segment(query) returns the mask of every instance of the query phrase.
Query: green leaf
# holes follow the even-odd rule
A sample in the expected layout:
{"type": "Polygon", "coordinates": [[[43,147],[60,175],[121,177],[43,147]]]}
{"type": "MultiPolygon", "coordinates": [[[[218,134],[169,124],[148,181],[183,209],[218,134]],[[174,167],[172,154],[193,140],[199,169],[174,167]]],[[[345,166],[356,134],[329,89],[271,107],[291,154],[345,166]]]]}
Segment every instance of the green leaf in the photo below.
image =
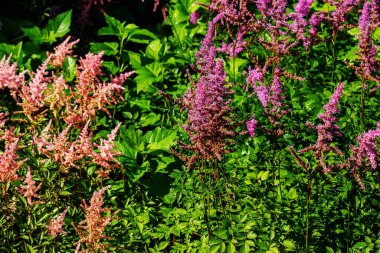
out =
{"type": "Polygon", "coordinates": [[[162,44],[160,40],[158,39],[153,41],[147,46],[146,51],[146,53],[147,57],[154,59],[158,61],[160,58],[160,51],[162,47],[162,44]]]}
{"type": "Polygon", "coordinates": [[[70,10],[61,14],[60,14],[53,19],[48,21],[46,28],[49,32],[53,32],[55,38],[64,37],[62,36],[66,35],[70,30],[71,21],[72,11],[70,10]]]}
{"type": "Polygon", "coordinates": [[[144,139],[147,143],[149,143],[148,147],[149,151],[160,150],[168,150],[170,146],[174,144],[174,141],[177,137],[177,130],[162,129],[158,126],[154,131],[150,131],[145,134],[144,139]]]}
{"type": "Polygon", "coordinates": [[[227,253],[233,253],[237,250],[236,249],[233,243],[230,241],[227,246],[227,253]]]}
{"type": "Polygon", "coordinates": [[[169,242],[161,242],[158,247],[158,251],[159,249],[160,251],[165,249],[169,244],[169,242]]]}
{"type": "Polygon", "coordinates": [[[36,252],[32,246],[28,244],[25,244],[25,252],[28,253],[35,253],[36,252]]]}
{"type": "Polygon", "coordinates": [[[63,67],[63,75],[65,80],[69,82],[73,81],[76,76],[76,72],[77,70],[76,66],[76,62],[75,58],[69,56],[64,60],[63,64],[62,69],[63,67]]]}
{"type": "Polygon", "coordinates": [[[58,194],[62,196],[69,196],[73,194],[67,191],[62,191],[58,194]]]}
{"type": "Polygon", "coordinates": [[[42,33],[40,29],[38,27],[34,26],[31,28],[21,28],[21,29],[28,38],[34,41],[40,41],[42,37],[42,33]]]}
{"type": "Polygon", "coordinates": [[[359,249],[364,248],[368,245],[364,242],[358,242],[354,244],[352,248],[353,249],[359,249]]]}
{"type": "Polygon", "coordinates": [[[153,33],[145,29],[136,29],[132,31],[131,32],[128,38],[128,41],[131,41],[137,43],[147,44],[152,40],[158,39],[157,38],[157,36],[153,33]]]}
{"type": "Polygon", "coordinates": [[[153,113],[148,113],[150,114],[144,114],[140,119],[140,125],[144,127],[152,125],[161,119],[161,115],[153,113]]]}
{"type": "Polygon", "coordinates": [[[100,43],[90,43],[90,51],[96,53],[104,52],[105,55],[117,55],[118,51],[118,43],[114,42],[104,42],[100,43]]]}
{"type": "Polygon", "coordinates": [[[285,246],[287,252],[288,251],[295,251],[296,247],[294,242],[290,240],[284,240],[282,244],[285,246]]]}
{"type": "Polygon", "coordinates": [[[298,194],[296,188],[292,187],[288,192],[287,197],[292,200],[296,199],[298,198],[298,194]]]}

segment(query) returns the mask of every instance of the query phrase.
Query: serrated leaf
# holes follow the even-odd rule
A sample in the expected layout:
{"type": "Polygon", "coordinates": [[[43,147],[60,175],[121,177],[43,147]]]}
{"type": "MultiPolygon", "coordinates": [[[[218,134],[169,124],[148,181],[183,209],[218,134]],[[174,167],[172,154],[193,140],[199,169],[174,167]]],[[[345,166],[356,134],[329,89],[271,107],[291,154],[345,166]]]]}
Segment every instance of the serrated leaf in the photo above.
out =
{"type": "Polygon", "coordinates": [[[64,61],[62,65],[63,69],[63,75],[65,80],[69,82],[73,81],[76,76],[76,60],[73,58],[69,56],[64,60],[64,61]]]}
{"type": "Polygon", "coordinates": [[[230,241],[227,246],[227,253],[233,253],[237,250],[236,249],[233,243],[230,241]]]}
{"type": "Polygon", "coordinates": [[[296,248],[295,243],[293,241],[289,240],[284,240],[282,244],[285,246],[287,252],[288,251],[294,251],[296,248]]]}
{"type": "Polygon", "coordinates": [[[158,126],[154,131],[150,131],[144,136],[144,140],[148,143],[149,143],[148,147],[149,151],[160,150],[168,150],[170,146],[174,144],[174,140],[178,137],[176,135],[177,131],[175,130],[162,129],[158,126]]]}
{"type": "Polygon", "coordinates": [[[158,61],[160,58],[160,51],[162,47],[162,44],[160,40],[158,39],[156,40],[155,40],[150,43],[149,44],[146,49],[146,56],[150,58],[158,61]]]}

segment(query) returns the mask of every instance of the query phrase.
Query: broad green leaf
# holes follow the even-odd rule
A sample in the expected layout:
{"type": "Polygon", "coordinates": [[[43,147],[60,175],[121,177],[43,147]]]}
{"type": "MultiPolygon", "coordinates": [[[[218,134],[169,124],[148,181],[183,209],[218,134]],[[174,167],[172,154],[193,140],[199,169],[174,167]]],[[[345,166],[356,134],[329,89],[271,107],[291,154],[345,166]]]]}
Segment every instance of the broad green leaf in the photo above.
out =
{"type": "Polygon", "coordinates": [[[40,29],[37,27],[35,26],[31,28],[21,28],[21,29],[28,38],[34,41],[40,41],[42,37],[42,33],[40,29]]]}
{"type": "Polygon", "coordinates": [[[76,76],[76,72],[77,70],[76,66],[76,62],[75,58],[69,56],[64,60],[63,64],[62,69],[63,67],[63,75],[65,80],[69,82],[73,81],[76,76]]]}
{"type": "Polygon", "coordinates": [[[355,243],[352,247],[352,249],[357,249],[366,248],[367,244],[368,243],[362,242],[359,242],[355,243]]]}
{"type": "Polygon", "coordinates": [[[150,114],[145,114],[141,116],[140,121],[140,125],[144,127],[151,125],[152,125],[161,119],[161,115],[153,113],[148,113],[150,114]]]}
{"type": "Polygon", "coordinates": [[[227,246],[227,253],[235,253],[236,249],[233,243],[230,241],[227,246]]]}
{"type": "Polygon", "coordinates": [[[158,126],[154,131],[150,131],[145,134],[144,138],[147,143],[149,143],[148,147],[149,151],[160,150],[168,150],[170,146],[174,144],[174,140],[177,138],[176,133],[177,135],[177,130],[162,129],[158,126]]]}
{"type": "Polygon", "coordinates": [[[141,55],[132,51],[128,51],[129,61],[129,62],[132,66],[134,69],[138,69],[141,68],[141,55]]]}
{"type": "Polygon", "coordinates": [[[145,29],[136,29],[132,31],[131,30],[129,37],[128,36],[128,41],[134,42],[137,43],[147,44],[152,40],[158,39],[157,38],[157,36],[153,33],[145,29]]]}
{"type": "Polygon", "coordinates": [[[287,252],[288,251],[295,251],[296,247],[294,242],[290,240],[284,240],[282,244],[285,246],[287,252]]]}
{"type": "Polygon", "coordinates": [[[160,51],[162,47],[162,44],[160,40],[158,39],[156,40],[155,40],[150,43],[149,44],[146,49],[146,53],[147,57],[154,59],[158,61],[160,58],[160,51]]]}
{"type": "Polygon", "coordinates": [[[90,43],[90,51],[96,53],[104,52],[105,55],[117,55],[118,51],[118,43],[114,42],[103,42],[99,43],[90,43]]]}
{"type": "Polygon", "coordinates": [[[62,37],[67,34],[70,30],[72,11],[70,10],[61,14],[60,14],[53,19],[49,20],[47,24],[46,29],[49,33],[53,32],[55,38],[59,38],[62,37]]]}

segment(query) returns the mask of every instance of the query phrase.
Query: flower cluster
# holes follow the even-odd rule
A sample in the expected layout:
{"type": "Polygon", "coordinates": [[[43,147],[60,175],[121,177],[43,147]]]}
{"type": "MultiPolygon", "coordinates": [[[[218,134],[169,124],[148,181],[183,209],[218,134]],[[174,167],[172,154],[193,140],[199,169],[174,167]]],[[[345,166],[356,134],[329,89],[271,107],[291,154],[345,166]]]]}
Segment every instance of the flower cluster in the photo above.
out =
{"type": "Polygon", "coordinates": [[[14,136],[13,129],[6,129],[4,135],[0,136],[0,140],[5,140],[5,147],[4,151],[0,155],[0,183],[9,182],[13,181],[18,179],[17,171],[21,168],[23,161],[17,161],[19,158],[18,154],[17,154],[19,138],[18,136],[14,136]]]}
{"type": "Polygon", "coordinates": [[[364,4],[361,16],[360,16],[358,25],[359,31],[358,37],[359,41],[358,45],[361,63],[360,66],[355,68],[357,74],[367,80],[372,80],[380,82],[380,80],[376,79],[372,74],[378,68],[379,64],[376,59],[377,51],[377,46],[373,43],[372,35],[376,29],[380,25],[380,21],[378,16],[379,8],[379,0],[374,0],[371,2],[367,2],[364,4]]]}
{"type": "Polygon", "coordinates": [[[221,160],[223,154],[229,151],[226,148],[228,140],[236,134],[231,129],[231,120],[229,116],[231,109],[229,106],[230,101],[225,99],[232,93],[227,91],[225,80],[226,74],[223,68],[223,60],[216,60],[216,49],[212,42],[214,30],[214,25],[224,16],[220,14],[210,23],[208,32],[202,43],[202,47],[197,53],[196,57],[199,70],[201,76],[196,84],[188,90],[183,100],[183,104],[188,111],[188,121],[184,128],[190,137],[191,144],[187,145],[183,144],[182,148],[196,152],[189,159],[185,158],[189,167],[196,161],[204,159],[216,159],[221,160]]]}
{"type": "Polygon", "coordinates": [[[101,169],[97,173],[103,176],[108,177],[110,169],[118,167],[120,163],[114,158],[120,154],[114,150],[114,140],[121,123],[120,122],[109,135],[107,140],[100,139],[100,145],[92,142],[91,139],[93,134],[89,132],[89,120],[82,129],[78,139],[70,142],[69,135],[72,126],[68,125],[62,132],[55,136],[52,136],[50,132],[52,120],[50,121],[39,137],[34,136],[33,140],[37,147],[38,151],[59,164],[62,171],[64,172],[68,172],[69,168],[79,168],[78,163],[79,161],[83,162],[87,158],[91,158],[92,162],[99,165],[106,170],[101,169]],[[95,147],[99,149],[99,153],[95,151],[95,147]]]}
{"type": "Polygon", "coordinates": [[[110,186],[106,186],[98,191],[94,192],[89,206],[84,199],[82,207],[86,212],[85,220],[81,221],[78,225],[74,227],[80,237],[79,241],[74,244],[77,245],[76,252],[79,252],[81,245],[85,244],[88,250],[92,252],[104,251],[105,247],[101,242],[102,239],[110,239],[110,237],[104,235],[104,230],[111,220],[111,217],[104,217],[102,214],[110,210],[111,209],[102,207],[104,203],[103,200],[103,195],[106,190],[110,188],[110,186]]]}
{"type": "Polygon", "coordinates": [[[54,219],[51,220],[48,226],[47,224],[46,227],[48,230],[50,235],[54,238],[58,236],[60,234],[65,234],[67,233],[63,230],[64,220],[65,217],[67,212],[68,212],[69,208],[67,207],[59,216],[54,219]]]}
{"type": "Polygon", "coordinates": [[[32,177],[30,170],[30,167],[28,167],[28,169],[25,180],[25,185],[22,185],[21,188],[16,188],[19,192],[23,194],[23,196],[27,199],[27,203],[30,205],[32,205],[34,203],[32,199],[33,198],[40,198],[40,197],[37,193],[37,192],[42,186],[41,182],[38,186],[34,185],[36,184],[32,177]]]}
{"type": "Polygon", "coordinates": [[[333,115],[339,112],[338,105],[340,97],[341,97],[344,85],[340,83],[330,99],[329,103],[328,103],[322,107],[326,111],[323,113],[317,116],[324,122],[316,126],[310,122],[307,122],[307,125],[311,127],[318,135],[316,144],[310,146],[306,148],[299,150],[299,153],[307,152],[308,151],[312,151],[316,157],[319,164],[323,169],[324,172],[329,173],[332,169],[328,166],[327,166],[324,160],[324,154],[328,151],[332,151],[342,156],[344,155],[337,147],[329,145],[333,140],[333,136],[341,136],[340,127],[336,124],[337,118],[333,115]]]}

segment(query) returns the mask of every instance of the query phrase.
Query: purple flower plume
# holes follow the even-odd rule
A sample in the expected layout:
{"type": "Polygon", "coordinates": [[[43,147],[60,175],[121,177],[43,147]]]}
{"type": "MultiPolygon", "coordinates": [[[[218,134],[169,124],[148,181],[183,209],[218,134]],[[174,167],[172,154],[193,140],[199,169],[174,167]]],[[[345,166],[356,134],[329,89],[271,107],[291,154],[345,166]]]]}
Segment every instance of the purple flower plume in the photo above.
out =
{"type": "Polygon", "coordinates": [[[336,89],[329,102],[322,107],[326,110],[324,113],[318,115],[318,117],[324,122],[316,126],[310,122],[306,124],[316,131],[318,136],[316,144],[310,146],[306,148],[299,150],[300,154],[301,153],[309,151],[313,151],[316,157],[319,164],[323,169],[324,172],[329,173],[331,168],[326,165],[324,159],[323,153],[327,151],[332,151],[342,156],[344,155],[338,148],[334,146],[330,146],[329,143],[333,140],[333,136],[340,136],[341,134],[339,126],[334,123],[338,120],[333,115],[339,112],[338,105],[339,100],[342,94],[343,88],[345,86],[341,82],[336,89]]]}
{"type": "Polygon", "coordinates": [[[190,14],[189,22],[193,25],[196,25],[200,16],[201,15],[197,12],[194,12],[190,14]]]}
{"type": "Polygon", "coordinates": [[[363,7],[361,16],[360,16],[358,24],[359,32],[358,37],[359,41],[358,46],[360,54],[361,62],[361,66],[357,70],[357,74],[369,77],[375,71],[378,65],[376,58],[377,52],[377,46],[373,42],[372,35],[375,29],[379,26],[378,11],[379,7],[378,6],[379,2],[375,0],[371,2],[366,2],[363,7]]]}
{"type": "Polygon", "coordinates": [[[254,137],[255,131],[258,121],[256,120],[252,117],[251,119],[246,122],[246,126],[249,134],[253,139],[254,137]]]}
{"type": "Polygon", "coordinates": [[[196,84],[188,90],[183,99],[183,105],[188,111],[188,120],[184,128],[190,138],[191,144],[184,144],[180,147],[195,152],[189,159],[178,153],[181,158],[187,162],[188,167],[200,160],[205,159],[214,159],[221,160],[223,154],[228,152],[226,146],[235,134],[231,129],[232,125],[229,115],[231,110],[229,106],[230,100],[227,100],[227,96],[231,94],[225,86],[226,73],[225,73],[222,60],[216,60],[216,49],[212,42],[214,28],[214,24],[222,17],[217,15],[209,25],[208,33],[202,43],[201,49],[196,54],[198,68],[201,76],[196,84]]]}

